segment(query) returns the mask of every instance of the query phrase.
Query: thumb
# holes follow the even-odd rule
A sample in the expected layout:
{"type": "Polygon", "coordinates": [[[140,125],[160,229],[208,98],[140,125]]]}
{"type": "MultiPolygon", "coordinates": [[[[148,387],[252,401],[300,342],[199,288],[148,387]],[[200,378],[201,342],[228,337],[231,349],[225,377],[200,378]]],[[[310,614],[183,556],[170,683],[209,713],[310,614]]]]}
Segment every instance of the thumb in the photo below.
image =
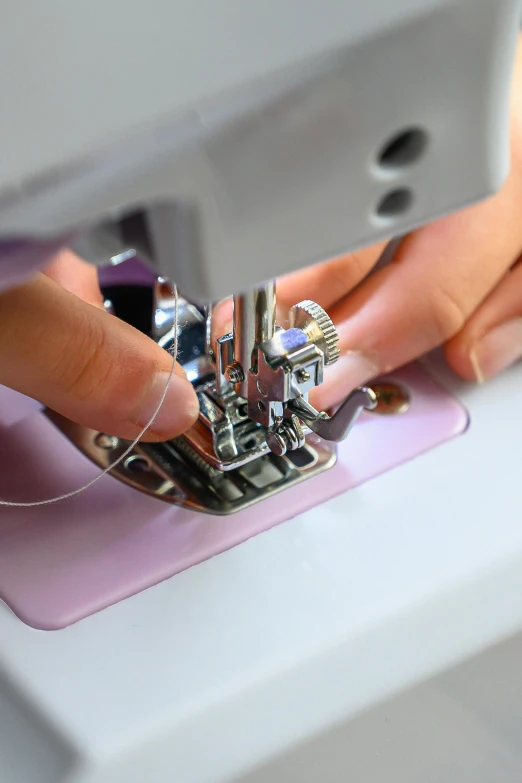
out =
{"type": "MultiPolygon", "coordinates": [[[[81,300],[44,274],[40,274],[24,285],[0,294],[0,383],[38,400],[53,410],[82,425],[126,439],[134,439],[152,416],[166,387],[172,360],[168,353],[144,335],[118,319],[81,300]]],[[[188,429],[197,418],[198,408],[197,398],[182,369],[177,365],[162,406],[146,438],[150,440],[167,440],[188,429]]]]}

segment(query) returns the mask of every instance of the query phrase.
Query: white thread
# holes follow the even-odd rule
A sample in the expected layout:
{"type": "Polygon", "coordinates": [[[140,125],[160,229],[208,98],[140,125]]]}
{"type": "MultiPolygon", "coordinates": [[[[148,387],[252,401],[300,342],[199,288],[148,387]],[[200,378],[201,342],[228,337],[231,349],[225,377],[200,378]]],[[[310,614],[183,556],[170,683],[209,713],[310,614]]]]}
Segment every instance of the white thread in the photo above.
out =
{"type": "Polygon", "coordinates": [[[174,302],[174,317],[173,322],[174,342],[169,352],[172,356],[172,364],[164,390],[159,402],[152,416],[136,438],[119,457],[99,474],[82,486],[76,489],[52,498],[38,501],[26,502],[7,501],[0,499],[0,506],[29,508],[48,505],[68,499],[80,494],[87,490],[122,462],[132,451],[144,435],[152,425],[162,406],[166,397],[171,379],[174,373],[178,350],[178,294],[177,287],[173,286],[174,302]]]}

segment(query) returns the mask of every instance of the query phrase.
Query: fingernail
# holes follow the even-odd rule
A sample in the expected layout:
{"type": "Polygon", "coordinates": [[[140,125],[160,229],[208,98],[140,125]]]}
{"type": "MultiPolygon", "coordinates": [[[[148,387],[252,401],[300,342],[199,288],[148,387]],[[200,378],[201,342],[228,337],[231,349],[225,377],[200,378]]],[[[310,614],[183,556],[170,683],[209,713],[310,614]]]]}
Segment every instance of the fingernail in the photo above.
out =
{"type": "Polygon", "coordinates": [[[342,355],[336,363],[325,368],[324,381],[322,385],[316,388],[310,396],[313,405],[320,409],[327,409],[339,403],[355,388],[369,381],[378,375],[379,370],[375,362],[361,352],[351,351],[342,355]]]}
{"type": "Polygon", "coordinates": [[[470,361],[473,367],[477,382],[482,383],[486,380],[495,376],[522,358],[522,319],[515,319],[493,329],[478,342],[470,353],[470,361]]]}
{"type": "Polygon", "coordinates": [[[160,372],[155,376],[136,422],[139,426],[144,427],[151,419],[164,393],[168,382],[167,392],[162,404],[150,428],[151,432],[172,437],[187,430],[193,424],[197,417],[199,409],[197,398],[192,386],[188,381],[176,374],[172,375],[169,381],[169,372],[160,372]]]}

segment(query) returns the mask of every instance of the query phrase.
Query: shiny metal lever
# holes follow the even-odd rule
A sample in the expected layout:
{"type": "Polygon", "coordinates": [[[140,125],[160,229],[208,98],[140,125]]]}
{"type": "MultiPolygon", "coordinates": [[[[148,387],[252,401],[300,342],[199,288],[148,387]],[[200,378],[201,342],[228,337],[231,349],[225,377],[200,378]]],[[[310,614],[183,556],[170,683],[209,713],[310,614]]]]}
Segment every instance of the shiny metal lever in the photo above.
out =
{"type": "Polygon", "coordinates": [[[319,412],[302,397],[291,400],[288,404],[288,408],[302,420],[310,429],[324,440],[332,442],[341,442],[346,438],[363,410],[373,410],[377,404],[377,396],[373,390],[367,387],[362,387],[356,389],[348,396],[335,413],[331,416],[323,412],[319,412]]]}

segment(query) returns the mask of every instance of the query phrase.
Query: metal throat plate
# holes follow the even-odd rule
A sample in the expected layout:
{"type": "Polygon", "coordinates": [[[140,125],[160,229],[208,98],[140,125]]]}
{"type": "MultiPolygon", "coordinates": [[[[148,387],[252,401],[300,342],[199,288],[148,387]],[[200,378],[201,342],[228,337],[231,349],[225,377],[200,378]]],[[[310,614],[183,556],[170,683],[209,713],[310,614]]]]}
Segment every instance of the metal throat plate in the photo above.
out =
{"type": "MultiPolygon", "coordinates": [[[[212,467],[195,452],[184,437],[160,444],[139,443],[126,458],[110,471],[113,476],[133,488],[164,501],[205,513],[223,515],[235,513],[291,487],[332,467],[336,461],[336,447],[312,433],[307,436],[305,446],[282,457],[268,453],[233,470],[222,471],[212,467]]],[[[47,409],[45,414],[83,454],[104,470],[126,451],[129,443],[74,423],[47,409]]]]}

